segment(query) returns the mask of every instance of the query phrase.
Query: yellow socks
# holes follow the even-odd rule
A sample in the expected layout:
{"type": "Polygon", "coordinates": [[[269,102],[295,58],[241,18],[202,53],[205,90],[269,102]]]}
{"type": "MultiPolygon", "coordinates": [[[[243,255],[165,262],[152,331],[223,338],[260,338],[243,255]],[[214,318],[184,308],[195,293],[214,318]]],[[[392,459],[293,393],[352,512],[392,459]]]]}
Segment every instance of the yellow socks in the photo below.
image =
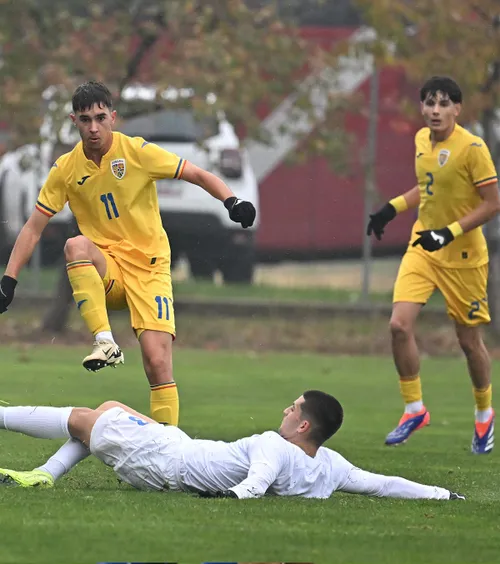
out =
{"type": "Polygon", "coordinates": [[[486,389],[480,390],[473,388],[473,392],[475,400],[476,406],[477,411],[482,411],[489,410],[492,406],[492,388],[491,383],[486,389]]]}
{"type": "Polygon", "coordinates": [[[174,381],[151,386],[150,405],[151,416],[156,422],[177,426],[179,418],[179,400],[177,387],[174,381]]]}
{"type": "Polygon", "coordinates": [[[405,413],[419,413],[423,408],[421,381],[419,374],[416,377],[410,380],[404,380],[400,379],[400,388],[401,394],[405,403],[405,413]]]}
{"type": "Polygon", "coordinates": [[[422,401],[422,395],[421,380],[418,374],[415,379],[409,380],[400,380],[400,386],[401,394],[404,400],[405,404],[422,401]]]}
{"type": "Polygon", "coordinates": [[[106,305],[106,299],[105,292],[102,280],[92,262],[88,260],[79,260],[68,263],[66,268],[71,286],[73,290],[73,296],[79,310],[88,328],[93,335],[105,331],[111,331],[110,327],[106,305]]]}

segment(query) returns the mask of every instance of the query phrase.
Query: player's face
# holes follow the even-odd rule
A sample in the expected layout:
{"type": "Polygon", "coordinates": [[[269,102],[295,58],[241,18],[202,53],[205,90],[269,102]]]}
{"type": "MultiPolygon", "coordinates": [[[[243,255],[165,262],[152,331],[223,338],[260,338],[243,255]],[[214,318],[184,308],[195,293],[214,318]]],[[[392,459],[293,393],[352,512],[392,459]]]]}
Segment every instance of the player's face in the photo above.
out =
{"type": "Polygon", "coordinates": [[[88,110],[71,115],[71,119],[78,129],[84,146],[88,151],[100,151],[109,149],[112,137],[112,126],[114,125],[116,117],[116,111],[111,111],[105,106],[101,106],[96,103],[88,110]]]}
{"type": "Polygon", "coordinates": [[[285,439],[289,439],[297,435],[300,428],[304,425],[304,421],[302,419],[302,414],[300,406],[304,401],[303,395],[294,401],[292,405],[286,408],[283,412],[284,416],[279,431],[280,435],[285,439]]]}
{"type": "Polygon", "coordinates": [[[448,95],[437,91],[436,95],[429,94],[425,100],[421,104],[421,111],[427,126],[435,133],[447,133],[452,131],[459,113],[462,105],[453,103],[448,95]]]}

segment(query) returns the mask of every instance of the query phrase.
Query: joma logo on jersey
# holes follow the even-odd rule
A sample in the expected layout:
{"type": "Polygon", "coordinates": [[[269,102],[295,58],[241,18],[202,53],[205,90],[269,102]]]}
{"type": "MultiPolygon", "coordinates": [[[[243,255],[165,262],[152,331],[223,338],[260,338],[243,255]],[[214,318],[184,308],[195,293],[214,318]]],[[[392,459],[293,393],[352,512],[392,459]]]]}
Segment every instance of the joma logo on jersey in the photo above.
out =
{"type": "Polygon", "coordinates": [[[438,155],[438,162],[441,167],[445,165],[446,164],[448,160],[450,155],[450,151],[445,149],[444,149],[440,151],[438,155]]]}
{"type": "Polygon", "coordinates": [[[113,174],[116,178],[121,179],[124,177],[126,170],[126,164],[125,159],[116,159],[111,162],[111,170],[113,174]]]}

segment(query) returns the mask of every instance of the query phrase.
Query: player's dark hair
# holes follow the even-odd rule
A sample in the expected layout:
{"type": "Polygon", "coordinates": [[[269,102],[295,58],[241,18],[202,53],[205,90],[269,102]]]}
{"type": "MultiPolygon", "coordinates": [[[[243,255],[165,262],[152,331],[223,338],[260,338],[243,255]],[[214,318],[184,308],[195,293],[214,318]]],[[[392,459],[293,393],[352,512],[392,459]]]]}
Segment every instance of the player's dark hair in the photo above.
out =
{"type": "Polygon", "coordinates": [[[308,420],[311,425],[310,439],[319,447],[339,430],[343,421],[343,409],[339,401],[335,398],[327,393],[315,390],[310,390],[303,393],[304,402],[300,404],[302,419],[308,420]]]}
{"type": "Polygon", "coordinates": [[[94,81],[89,81],[77,87],[72,98],[72,106],[74,112],[80,111],[81,112],[90,110],[95,103],[101,108],[107,107],[111,110],[113,106],[111,94],[109,90],[103,83],[94,81]]]}
{"type": "Polygon", "coordinates": [[[427,80],[420,90],[420,98],[421,102],[425,101],[429,95],[435,97],[438,91],[444,94],[446,94],[453,103],[462,103],[462,92],[459,86],[452,78],[445,76],[433,76],[427,80]]]}

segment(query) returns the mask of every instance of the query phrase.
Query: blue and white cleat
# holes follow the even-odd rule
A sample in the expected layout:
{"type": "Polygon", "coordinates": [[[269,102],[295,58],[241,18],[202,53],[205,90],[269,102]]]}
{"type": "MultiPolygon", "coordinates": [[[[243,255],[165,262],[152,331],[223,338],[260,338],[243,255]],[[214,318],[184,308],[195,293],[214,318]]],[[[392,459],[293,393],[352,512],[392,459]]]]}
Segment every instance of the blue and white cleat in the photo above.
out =
{"type": "Polygon", "coordinates": [[[474,436],[472,441],[471,450],[473,454],[488,454],[493,450],[494,444],[494,428],[495,414],[492,410],[492,415],[488,421],[484,423],[475,422],[474,436]]]}
{"type": "Polygon", "coordinates": [[[385,442],[386,445],[391,446],[396,446],[405,443],[409,438],[412,433],[421,428],[430,424],[430,414],[424,406],[421,411],[414,414],[408,413],[404,413],[399,422],[397,427],[387,435],[385,442]]]}

